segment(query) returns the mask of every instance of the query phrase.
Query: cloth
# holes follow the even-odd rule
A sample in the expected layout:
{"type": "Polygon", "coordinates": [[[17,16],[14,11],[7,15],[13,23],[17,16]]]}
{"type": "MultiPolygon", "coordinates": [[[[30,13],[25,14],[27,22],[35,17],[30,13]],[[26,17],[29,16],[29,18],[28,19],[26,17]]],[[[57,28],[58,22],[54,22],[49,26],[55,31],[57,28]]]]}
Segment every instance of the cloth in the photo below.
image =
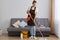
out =
{"type": "Polygon", "coordinates": [[[28,16],[27,19],[27,21],[30,21],[30,16],[28,16]]]}

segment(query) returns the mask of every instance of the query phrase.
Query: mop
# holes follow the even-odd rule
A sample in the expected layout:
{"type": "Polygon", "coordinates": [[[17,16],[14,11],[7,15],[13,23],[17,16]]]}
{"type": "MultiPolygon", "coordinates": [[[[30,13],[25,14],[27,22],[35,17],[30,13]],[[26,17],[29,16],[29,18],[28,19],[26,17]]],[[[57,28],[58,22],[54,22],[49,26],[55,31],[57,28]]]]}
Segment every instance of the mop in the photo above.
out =
{"type": "Polygon", "coordinates": [[[44,38],[42,32],[41,32],[39,27],[38,29],[38,26],[34,21],[30,13],[29,13],[32,20],[37,27],[36,27],[40,33],[42,37],[43,38],[38,39],[41,40],[46,40],[48,39],[44,38]]]}

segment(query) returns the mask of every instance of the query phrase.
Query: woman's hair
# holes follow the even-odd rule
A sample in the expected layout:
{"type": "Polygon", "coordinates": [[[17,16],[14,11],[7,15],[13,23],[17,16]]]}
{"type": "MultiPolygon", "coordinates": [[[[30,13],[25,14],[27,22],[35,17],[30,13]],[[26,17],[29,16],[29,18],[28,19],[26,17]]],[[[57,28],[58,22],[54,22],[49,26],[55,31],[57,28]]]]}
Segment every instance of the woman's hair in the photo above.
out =
{"type": "Polygon", "coordinates": [[[32,3],[33,4],[38,2],[34,0],[32,3]]]}

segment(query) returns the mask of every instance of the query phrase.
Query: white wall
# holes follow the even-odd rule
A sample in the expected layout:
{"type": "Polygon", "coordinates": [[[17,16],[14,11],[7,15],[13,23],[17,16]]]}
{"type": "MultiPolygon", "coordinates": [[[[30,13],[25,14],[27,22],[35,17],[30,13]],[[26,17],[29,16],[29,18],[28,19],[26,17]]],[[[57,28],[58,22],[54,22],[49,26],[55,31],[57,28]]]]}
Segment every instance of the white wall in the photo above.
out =
{"type": "Polygon", "coordinates": [[[55,20],[54,18],[55,24],[55,33],[60,39],[60,7],[59,3],[60,5],[60,0],[55,0],[55,20]]]}
{"type": "MultiPolygon", "coordinates": [[[[5,30],[9,27],[10,19],[13,18],[26,18],[27,16],[26,11],[29,6],[31,6],[32,0],[0,0],[0,11],[1,9],[0,16],[0,27],[3,31],[4,33],[8,31],[5,30]]],[[[38,18],[49,18],[50,17],[50,13],[51,5],[50,7],[51,3],[50,4],[51,0],[37,0],[38,2],[38,6],[37,6],[39,11],[37,15],[38,18]]]]}

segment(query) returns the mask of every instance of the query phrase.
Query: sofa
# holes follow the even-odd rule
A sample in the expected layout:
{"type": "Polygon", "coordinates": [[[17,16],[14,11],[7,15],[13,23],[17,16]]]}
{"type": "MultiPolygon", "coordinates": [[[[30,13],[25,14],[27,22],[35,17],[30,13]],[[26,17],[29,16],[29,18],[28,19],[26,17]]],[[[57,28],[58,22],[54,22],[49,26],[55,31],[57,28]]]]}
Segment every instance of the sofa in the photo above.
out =
{"type": "MultiPolygon", "coordinates": [[[[20,36],[22,30],[25,29],[29,31],[29,37],[30,35],[30,31],[28,26],[23,27],[25,28],[18,27],[20,28],[16,28],[13,26],[11,25],[14,23],[18,20],[22,21],[23,19],[26,23],[27,22],[26,18],[11,18],[10,25],[7,29],[8,33],[8,36],[20,36]]],[[[43,36],[50,36],[50,26],[48,18],[36,18],[36,24],[39,26],[37,26],[39,29],[43,34],[43,36]],[[44,27],[41,27],[42,24],[44,27]]],[[[37,36],[41,36],[41,35],[38,30],[37,28],[36,35],[37,36]]]]}

